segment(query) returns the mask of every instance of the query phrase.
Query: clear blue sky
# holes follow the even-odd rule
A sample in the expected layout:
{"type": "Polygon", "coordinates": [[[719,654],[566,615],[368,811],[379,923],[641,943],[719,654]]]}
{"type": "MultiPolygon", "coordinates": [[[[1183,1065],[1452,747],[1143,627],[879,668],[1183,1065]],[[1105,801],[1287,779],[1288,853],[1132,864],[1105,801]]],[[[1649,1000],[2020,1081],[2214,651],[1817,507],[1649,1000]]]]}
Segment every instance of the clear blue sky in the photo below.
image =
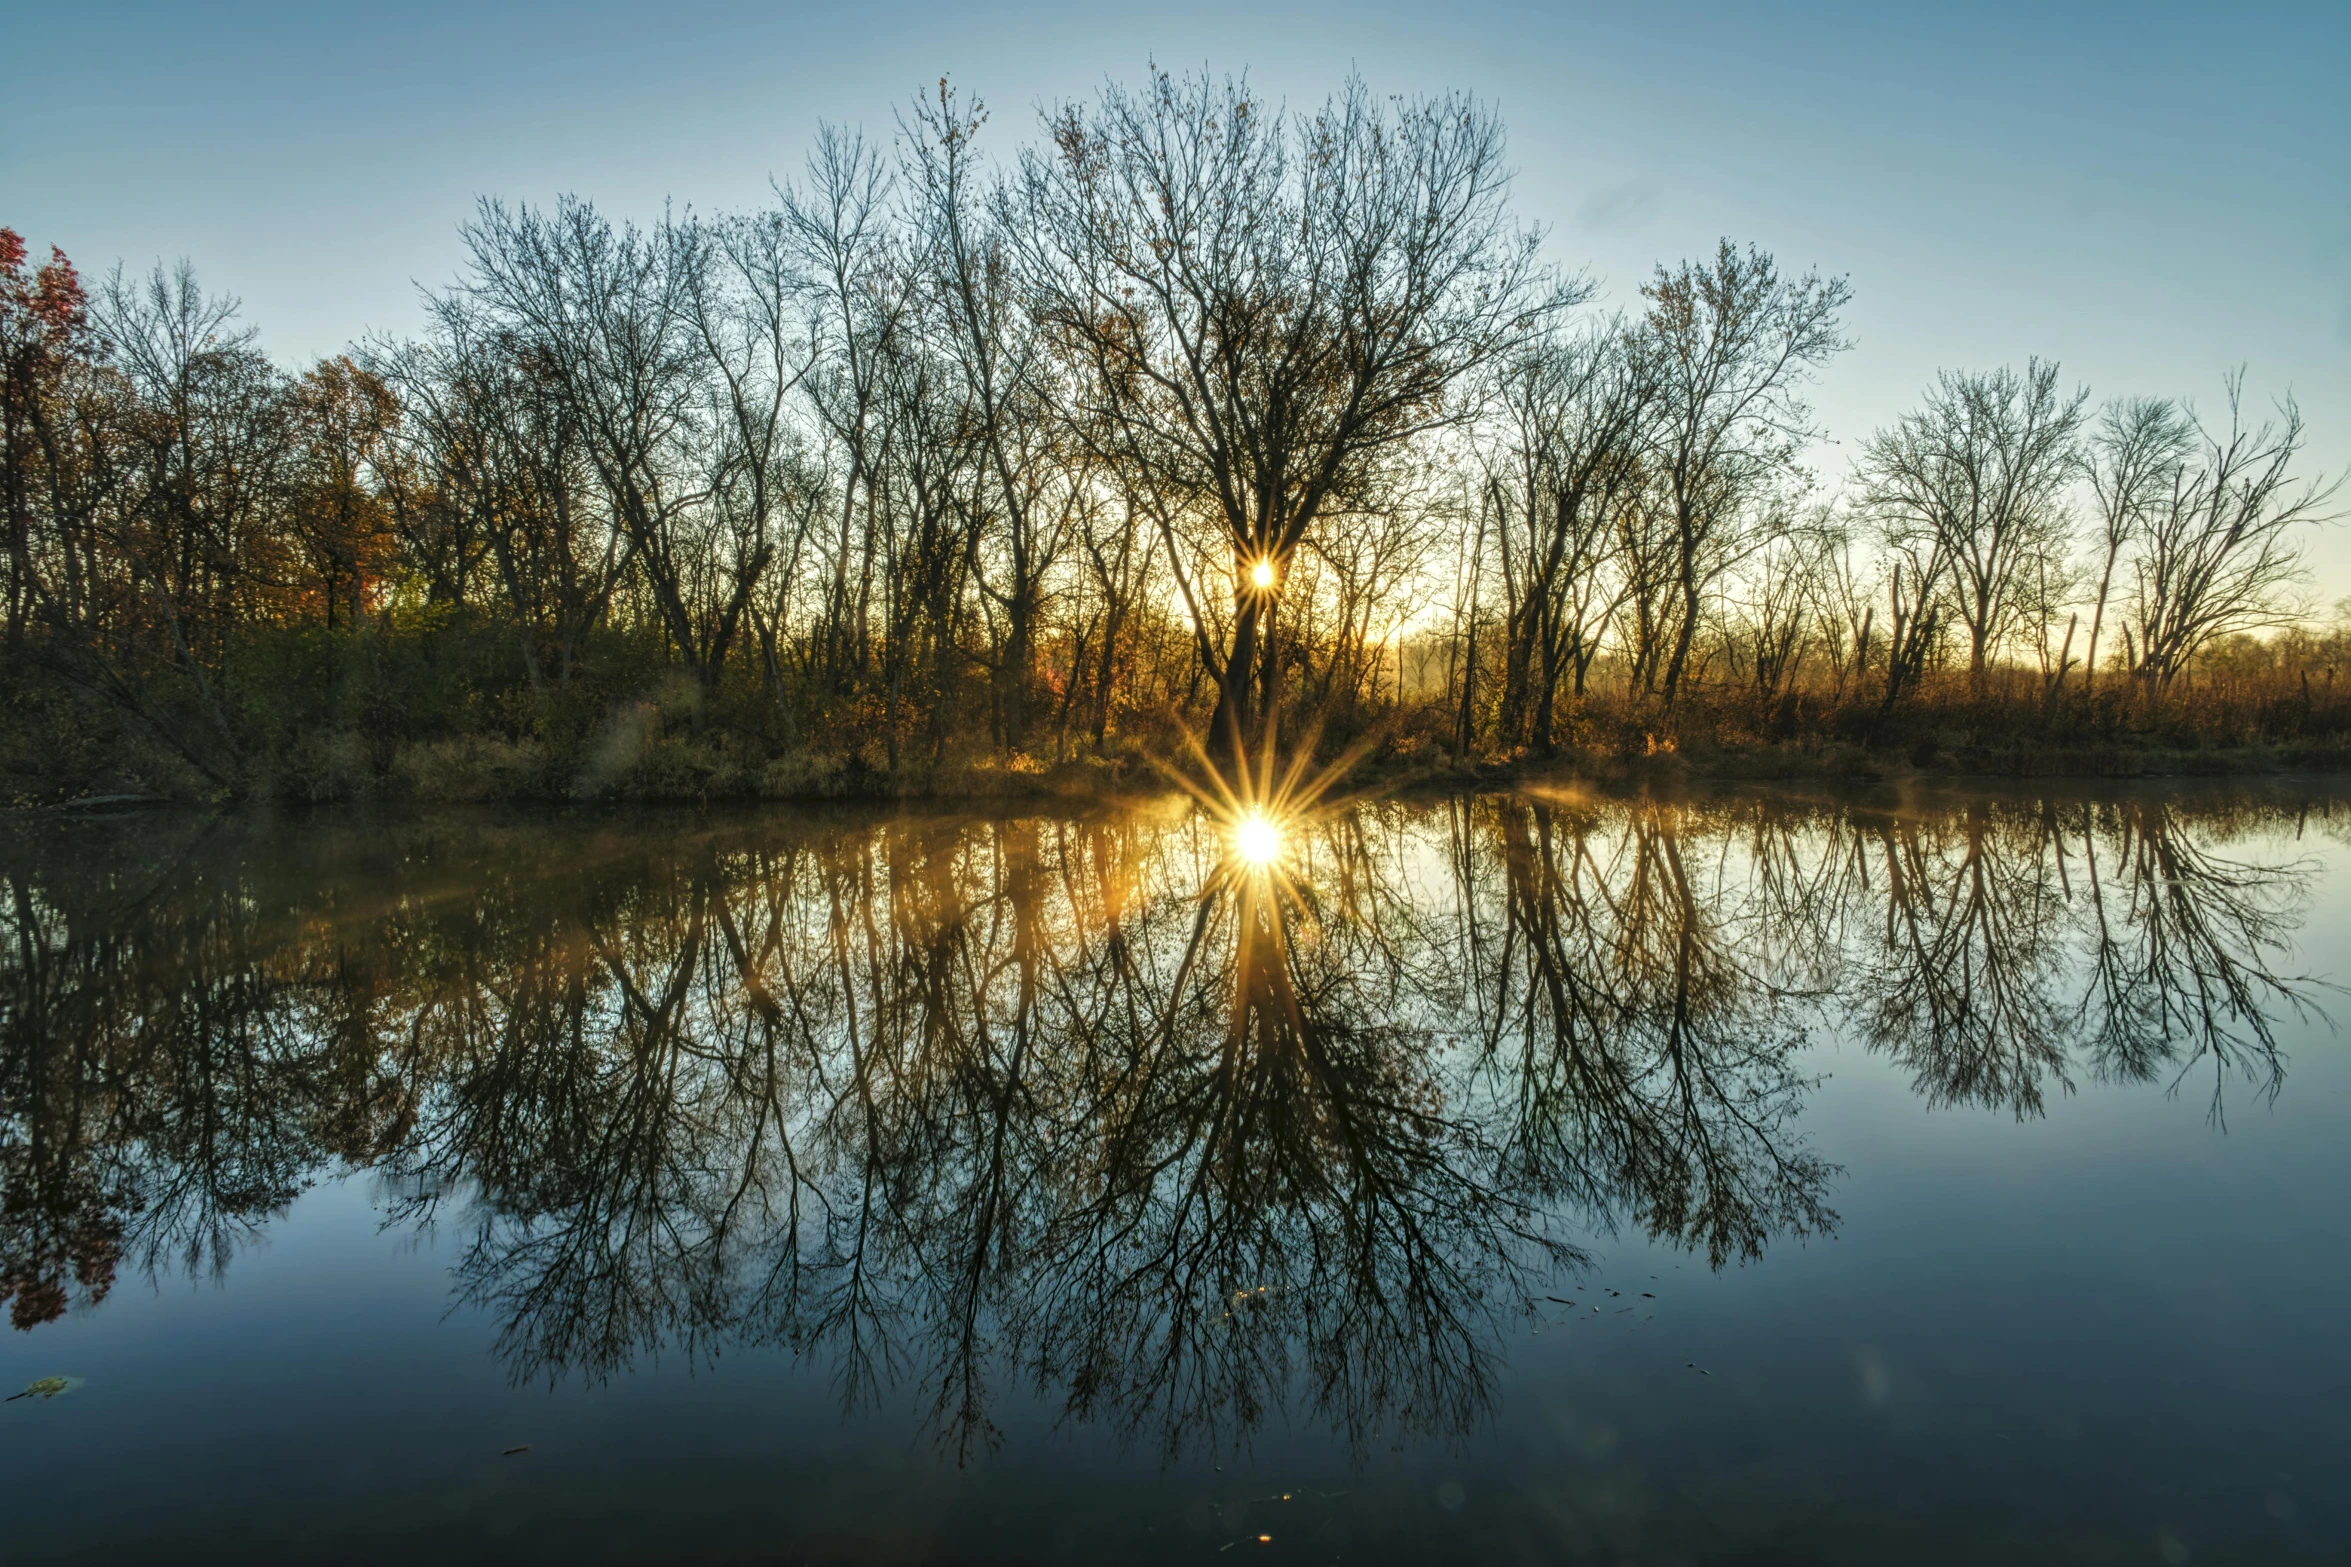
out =
{"type": "MultiPolygon", "coordinates": [[[[57,242],[89,270],[188,256],[209,283],[242,296],[268,347],[289,362],[332,351],[367,330],[414,326],[414,281],[445,282],[459,261],[454,227],[481,193],[537,201],[575,191],[620,214],[655,215],[665,197],[711,210],[760,200],[769,174],[795,172],[813,127],[825,118],[889,132],[893,108],[944,72],[988,102],[998,148],[1029,135],[1036,107],[1161,63],[1247,71],[1270,95],[1316,101],[1353,66],[1382,92],[1464,87],[1498,103],[1511,131],[1521,211],[1551,227],[1554,250],[1625,303],[1656,260],[1697,253],[1725,234],[1852,277],[1857,348],[1833,369],[1815,399],[1834,435],[1848,442],[1909,403],[1936,369],[2055,357],[2098,393],[2187,393],[2212,406],[2224,370],[2243,361],[2258,396],[2294,389],[2328,468],[2351,466],[2351,0],[2299,4],[1635,6],[1189,4],[1181,7],[666,3],[135,6],[85,1],[20,10],[0,30],[0,219],[40,247],[57,242]]],[[[2318,546],[2325,595],[2351,594],[2351,526],[2318,546]]]]}

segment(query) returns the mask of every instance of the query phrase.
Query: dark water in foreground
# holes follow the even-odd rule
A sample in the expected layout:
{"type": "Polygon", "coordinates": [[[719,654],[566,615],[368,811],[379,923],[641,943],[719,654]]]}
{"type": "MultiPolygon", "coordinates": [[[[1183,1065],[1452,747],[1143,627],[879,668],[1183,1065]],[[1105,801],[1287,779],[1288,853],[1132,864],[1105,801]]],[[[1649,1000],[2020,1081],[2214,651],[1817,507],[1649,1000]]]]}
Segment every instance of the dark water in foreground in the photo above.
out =
{"type": "Polygon", "coordinates": [[[0,1341],[0,1384],[82,1378],[62,1396],[0,1404],[0,1561],[1517,1561],[1623,1563],[2254,1563],[2351,1561],[2351,1056],[2327,1019],[2351,944],[2351,808],[2323,788],[1820,800],[1750,794],[1677,805],[1496,799],[1360,806],[1292,826],[1279,876],[1237,871],[1214,823],[1184,807],[1088,819],[822,815],[25,823],[0,831],[0,1280],[16,1328],[0,1341]]]}

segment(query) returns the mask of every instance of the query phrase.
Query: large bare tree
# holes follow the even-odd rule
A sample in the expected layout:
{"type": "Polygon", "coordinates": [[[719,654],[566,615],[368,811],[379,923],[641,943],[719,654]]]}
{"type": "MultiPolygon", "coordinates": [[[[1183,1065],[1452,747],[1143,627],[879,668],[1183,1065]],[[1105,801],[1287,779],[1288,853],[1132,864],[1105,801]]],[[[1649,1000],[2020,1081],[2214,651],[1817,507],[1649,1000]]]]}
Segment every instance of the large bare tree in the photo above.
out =
{"type": "Polygon", "coordinates": [[[1357,80],[1309,115],[1266,104],[1241,81],[1156,73],[1140,91],[1110,85],[1092,105],[1068,105],[1051,119],[1051,147],[1022,159],[1020,256],[1030,307],[1080,369],[1072,385],[1082,426],[1153,504],[1187,598],[1201,658],[1220,689],[1210,728],[1215,743],[1232,746],[1278,699],[1275,613],[1294,552],[1327,517],[1370,503],[1383,458],[1460,411],[1459,389],[1581,295],[1538,262],[1534,239],[1507,215],[1501,126],[1483,106],[1459,96],[1382,103],[1357,80]],[[1200,597],[1217,589],[1185,571],[1175,534],[1181,526],[1205,526],[1226,553],[1234,608],[1220,646],[1200,597]]]}

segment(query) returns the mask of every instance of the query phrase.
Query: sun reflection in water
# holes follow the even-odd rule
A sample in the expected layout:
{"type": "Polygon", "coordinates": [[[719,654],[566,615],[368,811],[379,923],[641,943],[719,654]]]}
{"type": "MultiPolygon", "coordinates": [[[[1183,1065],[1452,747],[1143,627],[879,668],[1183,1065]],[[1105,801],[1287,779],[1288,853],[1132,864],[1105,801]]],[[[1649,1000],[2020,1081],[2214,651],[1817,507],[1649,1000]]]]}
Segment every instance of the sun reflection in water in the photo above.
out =
{"type": "Polygon", "coordinates": [[[1253,867],[1268,866],[1279,857],[1282,847],[1282,832],[1278,825],[1260,812],[1251,812],[1236,823],[1233,830],[1233,849],[1240,860],[1253,867]]]}

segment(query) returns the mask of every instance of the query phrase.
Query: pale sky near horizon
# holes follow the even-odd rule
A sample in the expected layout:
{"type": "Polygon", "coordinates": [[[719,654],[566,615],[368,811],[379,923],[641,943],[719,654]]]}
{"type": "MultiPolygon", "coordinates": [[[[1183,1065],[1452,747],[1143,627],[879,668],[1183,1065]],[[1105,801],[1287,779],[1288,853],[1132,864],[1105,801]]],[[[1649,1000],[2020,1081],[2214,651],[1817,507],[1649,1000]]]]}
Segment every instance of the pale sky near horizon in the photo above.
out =
{"type": "MultiPolygon", "coordinates": [[[[448,282],[461,264],[457,227],[482,194],[536,202],[574,191],[618,216],[657,217],[666,198],[707,212],[760,202],[770,175],[794,175],[820,120],[892,132],[894,110],[943,73],[991,107],[984,141],[1000,153],[1033,135],[1037,109],[1162,65],[1239,72],[1293,106],[1318,102],[1353,68],[1381,93],[1466,89],[1496,104],[1509,127],[1518,211],[1549,229],[1552,253],[1626,307],[1655,263],[1703,253],[1723,234],[1852,279],[1854,348],[1827,371],[1812,399],[1834,442],[1817,460],[1833,485],[1858,438],[1912,404],[1937,370],[2053,358],[2097,396],[2162,392],[2216,408],[2225,371],[2243,363],[2254,402],[2293,391],[2311,427],[2311,471],[2351,469],[2351,2],[2107,5],[1687,4],[1667,6],[1203,3],[1165,10],[1064,4],[829,6],[676,0],[663,4],[131,5],[85,0],[31,11],[0,28],[0,221],[94,272],[188,257],[208,286],[239,294],[266,347],[291,365],[419,322],[415,285],[448,282]]],[[[2351,522],[2312,541],[2322,600],[2351,595],[2351,522]]]]}

